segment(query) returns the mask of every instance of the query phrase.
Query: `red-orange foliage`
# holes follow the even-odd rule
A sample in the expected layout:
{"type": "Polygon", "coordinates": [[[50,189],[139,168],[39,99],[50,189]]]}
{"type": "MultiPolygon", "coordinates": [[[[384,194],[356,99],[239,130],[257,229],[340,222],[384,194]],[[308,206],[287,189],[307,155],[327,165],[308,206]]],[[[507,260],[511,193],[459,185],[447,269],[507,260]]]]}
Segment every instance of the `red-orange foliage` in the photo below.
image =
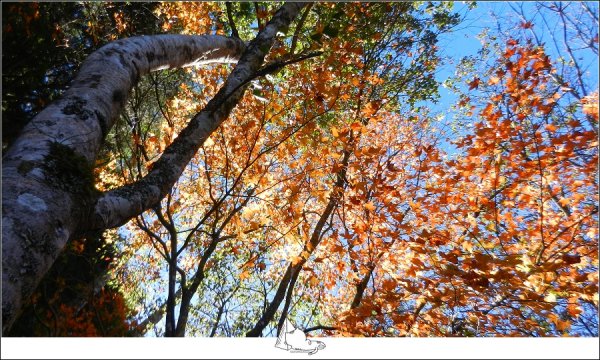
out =
{"type": "MultiPolygon", "coordinates": [[[[231,271],[230,286],[277,287],[288,267],[298,270],[298,283],[286,295],[287,300],[295,295],[318,310],[322,320],[338,328],[328,334],[362,336],[541,336],[566,334],[588,304],[598,306],[597,143],[596,131],[581,120],[584,115],[598,121],[597,92],[574,104],[565,95],[566,89],[554,85],[552,62],[541,47],[510,40],[487,79],[482,72],[468,81],[468,91],[459,104],[477,114],[474,123],[453,141],[451,151],[441,145],[443,135],[425,110],[391,105],[394,95],[380,86],[386,82],[364,62],[364,42],[346,42],[334,37],[323,39],[321,46],[332,51],[318,61],[293,64],[285,69],[286,77],[260,81],[259,92],[245,96],[228,119],[204,144],[160,209],[129,224],[135,265],[142,269],[128,279],[130,287],[139,282],[164,290],[159,268],[166,259],[188,283],[217,272],[214,267],[222,266],[231,271]],[[563,111],[570,105],[582,108],[581,112],[563,111]],[[472,100],[485,93],[485,101],[472,100]],[[150,256],[141,254],[152,245],[150,256]]],[[[198,88],[182,85],[178,96],[167,103],[173,117],[143,142],[137,133],[132,134],[132,143],[154,159],[214,92],[227,70],[224,66],[193,71],[198,88]]],[[[174,4],[166,7],[168,15],[180,14],[186,28],[218,31],[223,29],[187,13],[198,5],[174,4]]],[[[348,7],[348,17],[364,17],[370,5],[359,4],[348,7]]],[[[265,293],[264,298],[243,298],[249,308],[272,299],[265,293]]],[[[271,52],[269,60],[285,54],[284,45],[271,52]]],[[[100,178],[119,182],[111,172],[104,171],[100,178]]],[[[133,179],[128,168],[124,178],[133,179]]],[[[137,158],[131,168],[145,160],[137,158]]]]}
{"type": "Polygon", "coordinates": [[[51,311],[47,311],[45,323],[57,323],[56,336],[83,337],[120,337],[130,335],[135,329],[135,324],[131,324],[128,320],[130,315],[124,299],[122,293],[112,290],[103,288],[100,292],[91,299],[85,306],[78,308],[78,307],[61,304],[54,315],[51,311]]]}
{"type": "MultiPolygon", "coordinates": [[[[511,336],[565,334],[582,311],[583,303],[598,304],[598,251],[597,134],[573,116],[565,117],[558,111],[561,90],[552,90],[548,82],[551,64],[543,49],[510,41],[496,71],[488,83],[496,86],[488,101],[483,104],[472,132],[454,142],[460,151],[454,158],[437,165],[439,176],[432,176],[421,201],[410,222],[412,232],[404,249],[397,251],[402,258],[375,271],[373,292],[355,309],[346,314],[344,331],[350,334],[374,335],[387,333],[396,335],[445,336],[507,335],[511,336]]],[[[585,114],[597,117],[597,100],[592,97],[583,100],[585,114]]],[[[471,82],[470,91],[478,87],[471,82]]]]}

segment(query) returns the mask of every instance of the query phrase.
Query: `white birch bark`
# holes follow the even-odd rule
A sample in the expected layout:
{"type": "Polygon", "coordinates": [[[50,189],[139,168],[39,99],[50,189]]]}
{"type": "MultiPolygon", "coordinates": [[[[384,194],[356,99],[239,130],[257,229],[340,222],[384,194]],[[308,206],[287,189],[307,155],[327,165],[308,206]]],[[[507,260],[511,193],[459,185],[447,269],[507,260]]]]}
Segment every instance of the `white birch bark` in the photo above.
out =
{"type": "Polygon", "coordinates": [[[3,331],[7,331],[40,281],[69,240],[91,231],[118,226],[158,203],[180,176],[184,168],[200,146],[225,119],[242,96],[248,82],[261,66],[278,33],[286,30],[305,3],[287,3],[276,13],[268,24],[246,48],[241,40],[216,36],[160,35],[119,40],[100,49],[87,59],[64,97],[49,106],[31,121],[3,158],[2,291],[3,331]],[[90,186],[89,175],[83,167],[92,165],[106,135],[122,108],[130,89],[141,76],[153,70],[214,62],[234,62],[241,55],[239,62],[217,95],[190,122],[173,144],[167,148],[148,175],[136,183],[102,194],[96,194],[90,186]]]}
{"type": "Polygon", "coordinates": [[[48,106],[25,127],[19,137],[3,157],[2,176],[2,287],[3,332],[9,328],[26,300],[62,250],[68,240],[86,231],[95,196],[89,171],[107,133],[120,113],[130,90],[140,77],[153,70],[217,62],[236,62],[245,48],[242,40],[218,36],[157,35],[137,37],[115,41],[94,52],[82,65],[80,71],[62,98],[48,106]]]}

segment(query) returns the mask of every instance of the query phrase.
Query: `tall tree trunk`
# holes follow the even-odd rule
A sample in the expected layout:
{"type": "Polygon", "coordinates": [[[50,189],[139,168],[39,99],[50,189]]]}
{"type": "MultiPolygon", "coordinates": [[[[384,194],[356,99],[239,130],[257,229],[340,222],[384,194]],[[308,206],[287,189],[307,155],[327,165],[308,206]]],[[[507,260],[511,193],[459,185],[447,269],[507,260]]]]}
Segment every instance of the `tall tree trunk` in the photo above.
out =
{"type": "MultiPolygon", "coordinates": [[[[349,141],[348,148],[344,150],[341,163],[342,167],[336,174],[336,180],[333,186],[333,190],[327,204],[315,226],[308,242],[305,244],[301,253],[301,260],[295,264],[290,263],[281,281],[274,297],[261,317],[250,331],[246,333],[246,337],[258,337],[262,335],[262,332],[273,319],[286,294],[286,289],[290,301],[296,281],[302,268],[321,240],[324,230],[327,221],[337,206],[340,200],[346,185],[346,175],[350,157],[356,140],[352,136],[349,141]]],[[[278,330],[283,323],[289,308],[289,303],[287,303],[279,322],[278,330]]]]}
{"type": "Polygon", "coordinates": [[[364,293],[367,287],[369,281],[373,273],[375,266],[374,264],[369,266],[369,270],[361,280],[355,287],[356,287],[356,292],[352,302],[350,308],[353,309],[357,308],[360,304],[364,296],[364,293]]]}
{"type": "Polygon", "coordinates": [[[61,99],[48,106],[27,125],[3,159],[2,178],[3,222],[2,226],[3,272],[2,278],[3,330],[8,329],[39,281],[48,270],[69,239],[79,236],[87,230],[97,192],[94,187],[91,170],[104,138],[118,116],[132,87],[142,75],[156,69],[214,62],[234,62],[240,55],[245,45],[238,40],[219,36],[196,36],[160,35],[119,40],[105,46],[94,53],[83,63],[79,73],[61,99]]]}
{"type": "Polygon", "coordinates": [[[172,238],[171,243],[175,245],[172,245],[171,255],[171,259],[168,265],[168,292],[166,313],[165,332],[165,337],[170,337],[175,336],[176,325],[175,318],[176,296],[176,273],[177,259],[176,254],[177,250],[176,245],[176,240],[175,242],[172,238]]]}
{"type": "MultiPolygon", "coordinates": [[[[135,336],[143,336],[146,332],[148,330],[149,326],[153,326],[159,323],[163,318],[165,314],[167,305],[167,300],[161,304],[156,308],[143,320],[138,324],[138,331],[135,336]]],[[[176,302],[178,297],[180,299],[182,292],[182,288],[180,287],[175,294],[176,302]]]]}
{"type": "Polygon", "coordinates": [[[283,6],[269,24],[245,50],[242,40],[217,36],[199,36],[165,35],[136,37],[115,41],[92,54],[85,62],[64,97],[49,106],[31,121],[3,158],[2,179],[3,189],[2,250],[2,301],[3,332],[9,329],[40,280],[48,270],[68,241],[92,229],[103,229],[118,226],[159,202],[178,178],[186,165],[203,142],[225,119],[241,97],[249,80],[261,67],[278,31],[285,32],[290,23],[304,4],[292,3],[283,6]],[[104,139],[124,105],[130,89],[141,76],[153,70],[214,62],[235,62],[243,52],[242,56],[221,90],[189,124],[163,155],[149,174],[138,182],[103,194],[98,193],[94,187],[91,169],[104,139]]]}

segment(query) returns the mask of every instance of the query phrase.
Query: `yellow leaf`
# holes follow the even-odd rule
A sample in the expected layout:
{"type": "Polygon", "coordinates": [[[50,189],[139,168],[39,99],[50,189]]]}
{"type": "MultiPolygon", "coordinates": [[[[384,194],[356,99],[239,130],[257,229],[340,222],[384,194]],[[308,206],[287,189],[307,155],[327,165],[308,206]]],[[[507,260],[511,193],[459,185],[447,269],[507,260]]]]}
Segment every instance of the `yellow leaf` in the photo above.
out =
{"type": "Polygon", "coordinates": [[[333,136],[333,137],[337,138],[339,135],[338,131],[335,127],[331,127],[331,132],[333,136]]]}
{"type": "Polygon", "coordinates": [[[463,241],[462,244],[461,244],[464,250],[470,253],[472,253],[473,246],[471,242],[467,241],[463,241]]]}
{"type": "Polygon", "coordinates": [[[497,84],[500,80],[499,78],[495,76],[491,76],[489,79],[488,84],[492,85],[497,84]]]}
{"type": "Polygon", "coordinates": [[[375,205],[371,202],[369,202],[364,205],[365,209],[369,210],[370,211],[375,211],[375,205]]]}
{"type": "Polygon", "coordinates": [[[244,280],[250,277],[250,274],[248,270],[243,271],[240,275],[240,279],[243,280],[244,280]]]}

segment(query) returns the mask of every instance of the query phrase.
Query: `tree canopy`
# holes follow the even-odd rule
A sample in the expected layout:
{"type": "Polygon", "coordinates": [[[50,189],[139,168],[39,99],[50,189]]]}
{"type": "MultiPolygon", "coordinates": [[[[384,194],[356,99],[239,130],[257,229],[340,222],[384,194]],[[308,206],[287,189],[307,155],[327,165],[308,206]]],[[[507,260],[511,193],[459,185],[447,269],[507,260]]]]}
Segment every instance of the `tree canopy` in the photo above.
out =
{"type": "MultiPolygon", "coordinates": [[[[245,2],[83,3],[3,3],[3,152],[15,162],[11,150],[28,142],[18,133],[47,106],[79,82],[71,82],[86,60],[121,54],[118,39],[157,34],[214,35],[229,60],[173,69],[159,52],[143,54],[149,64],[167,62],[144,77],[132,76],[130,94],[111,93],[120,111],[107,129],[100,124],[98,151],[78,154],[77,144],[66,138],[49,145],[52,156],[43,159],[45,179],[55,174],[51,187],[81,199],[66,217],[82,217],[34,287],[5,336],[276,336],[286,318],[311,335],[399,337],[598,336],[598,81],[598,5],[591,2],[509,4],[510,16],[499,15],[478,37],[482,44],[477,54],[451,59],[445,47],[450,37],[460,32],[476,5],[431,2],[282,4],[245,2]],[[60,182],[90,187],[75,191],[60,182]]],[[[155,38],[160,49],[181,41],[181,65],[193,58],[185,37],[141,37],[130,40],[137,45],[155,38]]],[[[42,247],[36,228],[20,234],[28,249],[42,247]]],[[[24,190],[14,203],[40,208],[45,203],[24,190]]],[[[38,160],[31,157],[14,171],[25,176],[35,175],[38,160]]],[[[19,263],[25,276],[35,260],[9,260],[19,263]]],[[[71,111],[81,119],[88,119],[84,106],[71,111]]]]}

